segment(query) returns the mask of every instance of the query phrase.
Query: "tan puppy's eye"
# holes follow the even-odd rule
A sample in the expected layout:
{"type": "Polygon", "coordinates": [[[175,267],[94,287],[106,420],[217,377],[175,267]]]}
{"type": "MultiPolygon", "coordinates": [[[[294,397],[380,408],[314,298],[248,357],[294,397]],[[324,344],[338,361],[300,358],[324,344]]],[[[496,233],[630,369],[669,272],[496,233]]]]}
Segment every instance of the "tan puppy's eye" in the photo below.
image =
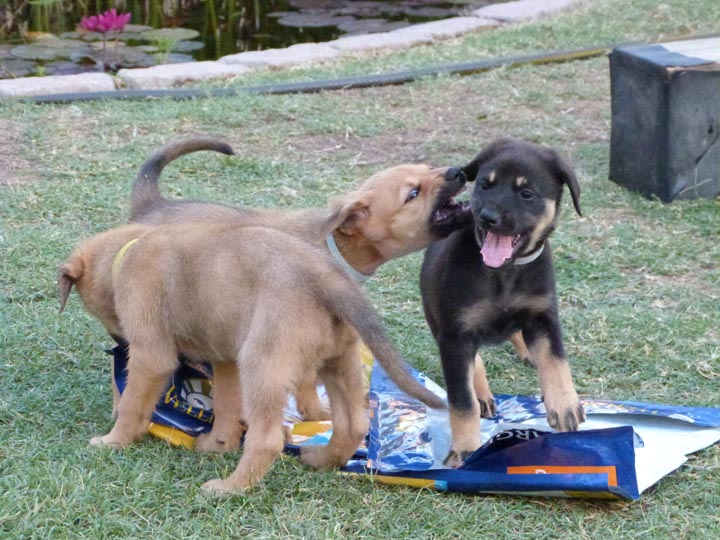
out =
{"type": "Polygon", "coordinates": [[[411,190],[408,194],[405,201],[406,203],[414,199],[418,196],[420,192],[420,188],[419,187],[411,190]]]}

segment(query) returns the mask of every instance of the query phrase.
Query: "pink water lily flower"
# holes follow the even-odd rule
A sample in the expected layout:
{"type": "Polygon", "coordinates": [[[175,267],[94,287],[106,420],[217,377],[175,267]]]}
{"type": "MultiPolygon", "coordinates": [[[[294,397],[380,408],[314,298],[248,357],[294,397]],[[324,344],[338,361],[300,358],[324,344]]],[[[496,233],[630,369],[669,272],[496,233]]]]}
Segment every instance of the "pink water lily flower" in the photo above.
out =
{"type": "Polygon", "coordinates": [[[104,34],[110,31],[122,31],[131,19],[131,13],[118,14],[114,8],[96,16],[83,17],[80,23],[80,27],[86,30],[99,33],[104,34]]]}
{"type": "Polygon", "coordinates": [[[118,40],[118,36],[129,22],[131,17],[131,13],[118,14],[114,8],[96,16],[82,17],[79,27],[85,30],[102,34],[102,52],[103,58],[102,60],[103,70],[106,65],[106,34],[111,31],[115,31],[115,44],[116,58],[117,60],[118,40]]]}

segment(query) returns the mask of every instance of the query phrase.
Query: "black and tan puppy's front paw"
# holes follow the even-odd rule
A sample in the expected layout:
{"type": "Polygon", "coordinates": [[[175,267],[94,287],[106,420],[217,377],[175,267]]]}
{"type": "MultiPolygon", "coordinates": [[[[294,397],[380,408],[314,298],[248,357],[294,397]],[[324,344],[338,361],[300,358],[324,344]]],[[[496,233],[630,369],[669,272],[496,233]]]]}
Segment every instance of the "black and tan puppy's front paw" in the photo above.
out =
{"type": "Polygon", "coordinates": [[[585,415],[583,406],[575,395],[574,399],[567,399],[559,403],[549,403],[547,399],[544,399],[547,415],[547,423],[554,429],[561,432],[577,431],[580,424],[585,421],[585,415]]]}
{"type": "Polygon", "coordinates": [[[446,457],[442,463],[447,467],[457,468],[462,465],[467,458],[474,454],[475,450],[457,450],[451,449],[446,457]]]}

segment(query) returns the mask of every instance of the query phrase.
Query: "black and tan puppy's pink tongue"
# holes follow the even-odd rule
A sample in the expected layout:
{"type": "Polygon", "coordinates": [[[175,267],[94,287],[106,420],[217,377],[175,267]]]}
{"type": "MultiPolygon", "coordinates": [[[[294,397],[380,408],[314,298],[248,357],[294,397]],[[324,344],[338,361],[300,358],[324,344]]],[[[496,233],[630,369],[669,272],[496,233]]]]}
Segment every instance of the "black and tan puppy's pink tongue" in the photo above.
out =
{"type": "Polygon", "coordinates": [[[484,264],[492,268],[497,268],[503,265],[507,259],[511,259],[513,251],[513,236],[503,236],[495,234],[491,232],[487,232],[481,251],[484,264]]]}

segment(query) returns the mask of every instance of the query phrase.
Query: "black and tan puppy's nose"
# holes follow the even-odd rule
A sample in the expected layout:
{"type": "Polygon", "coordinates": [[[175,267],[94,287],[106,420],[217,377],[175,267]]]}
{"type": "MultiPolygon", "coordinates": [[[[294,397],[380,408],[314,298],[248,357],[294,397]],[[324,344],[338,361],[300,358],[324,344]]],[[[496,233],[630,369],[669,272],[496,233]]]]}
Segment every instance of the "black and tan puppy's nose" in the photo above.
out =
{"type": "Polygon", "coordinates": [[[490,228],[498,226],[501,222],[501,215],[499,211],[491,208],[482,208],[477,216],[484,226],[490,228]]]}

